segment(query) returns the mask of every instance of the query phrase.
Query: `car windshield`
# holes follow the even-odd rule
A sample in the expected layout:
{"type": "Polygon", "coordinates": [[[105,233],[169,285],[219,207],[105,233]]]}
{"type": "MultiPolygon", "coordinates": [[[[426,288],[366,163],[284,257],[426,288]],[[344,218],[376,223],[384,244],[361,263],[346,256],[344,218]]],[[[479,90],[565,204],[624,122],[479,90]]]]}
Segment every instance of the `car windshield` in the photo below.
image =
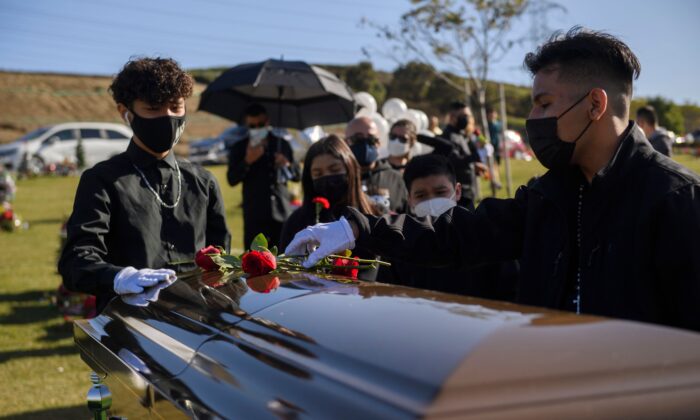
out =
{"type": "Polygon", "coordinates": [[[51,127],[44,127],[40,128],[30,132],[23,136],[18,139],[17,141],[24,142],[35,139],[45,133],[51,127]]]}

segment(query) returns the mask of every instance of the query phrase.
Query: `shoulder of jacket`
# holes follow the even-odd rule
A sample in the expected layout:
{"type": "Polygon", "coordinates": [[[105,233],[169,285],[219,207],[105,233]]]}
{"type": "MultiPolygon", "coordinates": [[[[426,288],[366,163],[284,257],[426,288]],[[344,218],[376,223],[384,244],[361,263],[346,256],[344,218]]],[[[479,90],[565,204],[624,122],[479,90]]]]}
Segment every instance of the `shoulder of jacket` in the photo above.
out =
{"type": "Polygon", "coordinates": [[[700,185],[700,176],[677,162],[659,153],[655,153],[641,169],[649,183],[658,185],[669,192],[681,188],[691,185],[700,185]]]}

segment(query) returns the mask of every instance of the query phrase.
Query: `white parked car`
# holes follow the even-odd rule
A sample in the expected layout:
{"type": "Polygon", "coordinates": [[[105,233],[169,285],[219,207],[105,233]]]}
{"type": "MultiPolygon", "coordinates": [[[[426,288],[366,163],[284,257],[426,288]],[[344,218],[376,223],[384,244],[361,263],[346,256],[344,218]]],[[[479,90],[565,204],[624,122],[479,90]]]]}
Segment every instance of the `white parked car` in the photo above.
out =
{"type": "Polygon", "coordinates": [[[82,140],[86,166],[90,167],[96,163],[126,150],[132,134],[129,128],[121,124],[97,122],[68,122],[40,128],[31,132],[11,143],[0,146],[0,164],[10,164],[13,169],[19,169],[26,165],[30,168],[41,168],[48,164],[75,163],[78,140],[82,140]]]}

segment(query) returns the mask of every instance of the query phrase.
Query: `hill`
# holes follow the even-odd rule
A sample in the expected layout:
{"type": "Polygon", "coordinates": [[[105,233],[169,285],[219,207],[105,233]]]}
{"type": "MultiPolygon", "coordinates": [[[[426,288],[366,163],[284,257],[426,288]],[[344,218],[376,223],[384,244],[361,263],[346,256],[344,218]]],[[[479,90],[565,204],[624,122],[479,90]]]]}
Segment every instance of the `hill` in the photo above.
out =
{"type": "MultiPolygon", "coordinates": [[[[9,142],[26,133],[42,126],[69,121],[88,121],[121,122],[113,101],[107,90],[111,81],[111,77],[55,74],[0,72],[0,143],[9,142]]],[[[230,121],[205,112],[196,112],[199,102],[199,95],[207,85],[197,82],[193,97],[188,100],[187,105],[189,112],[188,125],[182,141],[214,135],[231,125],[230,121]]]]}

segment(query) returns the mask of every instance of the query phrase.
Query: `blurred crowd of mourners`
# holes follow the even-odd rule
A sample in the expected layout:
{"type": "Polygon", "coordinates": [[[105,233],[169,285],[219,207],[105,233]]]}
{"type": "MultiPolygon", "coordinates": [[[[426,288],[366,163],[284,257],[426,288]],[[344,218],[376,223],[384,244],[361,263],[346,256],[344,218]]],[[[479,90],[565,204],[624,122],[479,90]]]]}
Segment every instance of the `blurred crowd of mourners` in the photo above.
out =
{"type": "MultiPolygon", "coordinates": [[[[389,261],[392,266],[360,271],[360,279],[615,317],[700,329],[700,177],[668,158],[668,141],[651,108],[640,109],[634,122],[629,114],[632,83],[641,69],[636,57],[622,41],[603,33],[576,29],[553,38],[525,59],[534,77],[533,108],[526,125],[530,145],[547,172],[519,188],[513,199],[484,198],[501,188],[498,164],[502,164],[505,136],[498,112],[486,110],[488,126],[479,126],[468,103],[450,102],[446,116],[433,116],[422,129],[410,118],[390,118],[387,133],[368,112],[350,115],[342,131],[326,135],[309,145],[301,163],[289,143],[274,127],[285,128],[274,102],[250,101],[243,109],[237,122],[247,128],[247,136],[229,146],[227,181],[230,186],[242,185],[243,230],[231,233],[242,237],[246,248],[260,232],[282,251],[311,253],[309,260],[350,247],[354,256],[389,261]],[[329,205],[318,213],[314,198],[326,199],[329,205]],[[492,187],[489,195],[479,189],[481,177],[492,187]],[[301,185],[300,195],[289,192],[297,182],[301,185]]],[[[127,62],[110,87],[120,116],[135,134],[126,152],[86,170],[81,177],[59,267],[66,289],[95,295],[98,313],[114,295],[138,295],[177,277],[172,261],[191,259],[197,250],[211,244],[229,251],[230,243],[223,202],[218,182],[203,167],[175,157],[171,150],[185,128],[185,99],[192,94],[192,78],[172,60],[144,58],[127,62]]]]}

